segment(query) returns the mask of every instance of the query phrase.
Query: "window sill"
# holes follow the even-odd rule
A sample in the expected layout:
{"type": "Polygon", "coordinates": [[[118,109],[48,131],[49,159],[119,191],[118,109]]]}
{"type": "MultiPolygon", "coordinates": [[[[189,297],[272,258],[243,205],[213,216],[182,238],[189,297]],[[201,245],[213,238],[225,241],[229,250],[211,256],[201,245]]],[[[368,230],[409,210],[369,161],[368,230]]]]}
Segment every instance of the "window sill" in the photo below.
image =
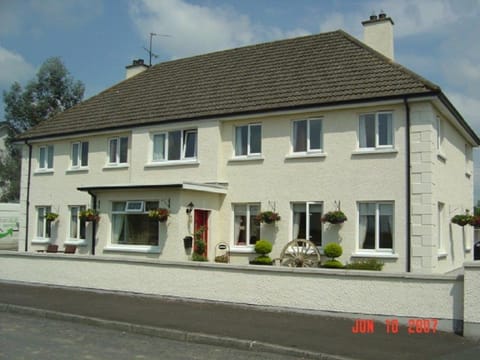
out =
{"type": "Polygon", "coordinates": [[[159,167],[180,166],[199,165],[199,164],[198,160],[194,159],[196,160],[180,160],[170,161],[154,162],[148,163],[144,165],[144,168],[155,168],[159,167]]]}
{"type": "Polygon", "coordinates": [[[393,253],[371,252],[356,252],[351,255],[351,257],[371,258],[377,258],[394,259],[398,259],[400,255],[393,253]]]}
{"type": "Polygon", "coordinates": [[[437,158],[443,162],[446,162],[447,160],[447,159],[446,155],[440,152],[437,152],[437,158]]]}
{"type": "Polygon", "coordinates": [[[398,149],[394,148],[378,148],[374,149],[358,149],[352,152],[352,155],[364,155],[383,154],[396,154],[398,153],[398,149]]]}
{"type": "Polygon", "coordinates": [[[110,170],[121,169],[125,169],[129,168],[129,164],[108,164],[103,167],[103,170],[110,170]]]}
{"type": "Polygon", "coordinates": [[[239,246],[230,248],[230,253],[247,254],[253,254],[255,253],[254,246],[250,246],[244,245],[246,246],[239,246]]]}
{"type": "Polygon", "coordinates": [[[64,243],[64,245],[70,245],[81,246],[85,246],[87,245],[87,241],[84,239],[77,239],[69,238],[71,239],[67,239],[64,243]]]}
{"type": "Polygon", "coordinates": [[[228,163],[242,162],[255,161],[264,161],[264,157],[260,155],[253,155],[249,156],[242,156],[230,158],[228,161],[228,163]]]}
{"type": "Polygon", "coordinates": [[[49,238],[33,238],[31,242],[33,244],[50,244],[51,239],[49,238]]]}
{"type": "Polygon", "coordinates": [[[105,251],[118,252],[122,252],[143,253],[154,253],[158,254],[161,253],[160,248],[159,246],[141,245],[121,245],[111,244],[113,245],[109,245],[104,248],[105,251]]]}
{"type": "Polygon", "coordinates": [[[438,259],[446,258],[448,255],[448,253],[443,250],[439,251],[438,251],[437,255],[438,259]]]}
{"type": "Polygon", "coordinates": [[[36,171],[35,169],[34,175],[42,175],[53,174],[54,172],[54,170],[52,169],[37,169],[36,171]]]}
{"type": "Polygon", "coordinates": [[[327,155],[327,153],[323,152],[311,152],[309,153],[292,153],[285,156],[285,159],[288,160],[298,159],[313,158],[325,158],[327,155]]]}
{"type": "Polygon", "coordinates": [[[89,168],[87,167],[81,167],[77,168],[70,168],[66,170],[66,173],[85,173],[89,171],[89,168]]]}

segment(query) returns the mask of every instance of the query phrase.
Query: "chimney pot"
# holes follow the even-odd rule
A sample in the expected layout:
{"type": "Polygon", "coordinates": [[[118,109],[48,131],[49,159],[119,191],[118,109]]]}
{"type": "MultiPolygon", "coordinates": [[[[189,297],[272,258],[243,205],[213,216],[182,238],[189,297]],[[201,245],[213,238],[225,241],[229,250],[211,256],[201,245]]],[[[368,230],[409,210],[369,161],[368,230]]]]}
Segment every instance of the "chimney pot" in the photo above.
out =
{"type": "Polygon", "coordinates": [[[385,19],[386,17],[386,13],[382,10],[379,14],[378,18],[381,19],[385,19]]]}
{"type": "Polygon", "coordinates": [[[373,12],[371,16],[370,17],[371,22],[372,21],[377,20],[377,15],[374,13],[373,12]]]}

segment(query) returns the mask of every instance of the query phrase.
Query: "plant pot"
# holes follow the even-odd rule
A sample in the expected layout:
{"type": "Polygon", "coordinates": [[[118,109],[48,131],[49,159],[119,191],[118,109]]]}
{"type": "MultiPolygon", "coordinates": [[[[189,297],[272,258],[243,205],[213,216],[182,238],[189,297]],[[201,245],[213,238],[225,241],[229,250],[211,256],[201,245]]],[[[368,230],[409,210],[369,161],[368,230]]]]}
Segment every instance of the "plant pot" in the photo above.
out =
{"type": "Polygon", "coordinates": [[[158,221],[163,223],[167,221],[168,220],[168,216],[159,216],[158,219],[158,221]]]}
{"type": "Polygon", "coordinates": [[[193,237],[191,236],[187,236],[183,238],[184,244],[184,248],[187,249],[191,249],[193,244],[193,237]]]}

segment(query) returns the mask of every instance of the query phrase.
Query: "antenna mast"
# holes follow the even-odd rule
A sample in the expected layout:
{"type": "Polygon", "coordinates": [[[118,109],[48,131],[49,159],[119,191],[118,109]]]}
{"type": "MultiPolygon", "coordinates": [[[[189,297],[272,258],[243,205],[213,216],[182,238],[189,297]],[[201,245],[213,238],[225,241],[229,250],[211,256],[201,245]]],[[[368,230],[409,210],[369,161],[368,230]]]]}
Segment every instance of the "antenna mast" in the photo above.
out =
{"type": "Polygon", "coordinates": [[[144,49],[148,52],[149,56],[149,67],[153,66],[152,65],[152,56],[156,58],[158,58],[158,55],[153,53],[152,50],[152,40],[153,36],[170,37],[171,37],[170,35],[166,34],[161,34],[153,33],[151,32],[150,34],[149,49],[148,49],[144,47],[144,49]]]}

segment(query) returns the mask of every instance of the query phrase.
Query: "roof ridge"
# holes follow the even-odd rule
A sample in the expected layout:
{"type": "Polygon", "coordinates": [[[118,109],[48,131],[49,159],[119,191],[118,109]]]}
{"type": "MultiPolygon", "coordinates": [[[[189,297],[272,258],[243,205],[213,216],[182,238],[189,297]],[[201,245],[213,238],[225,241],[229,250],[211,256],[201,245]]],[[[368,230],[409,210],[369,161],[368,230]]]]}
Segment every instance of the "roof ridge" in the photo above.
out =
{"type": "Polygon", "coordinates": [[[439,86],[404,66],[398,63],[381,53],[366,44],[360,40],[349,34],[343,30],[340,29],[336,31],[353,43],[364,49],[368,51],[378,58],[384,61],[413,77],[417,80],[421,82],[430,90],[436,92],[440,92],[441,90],[440,86],[439,86]]]}

